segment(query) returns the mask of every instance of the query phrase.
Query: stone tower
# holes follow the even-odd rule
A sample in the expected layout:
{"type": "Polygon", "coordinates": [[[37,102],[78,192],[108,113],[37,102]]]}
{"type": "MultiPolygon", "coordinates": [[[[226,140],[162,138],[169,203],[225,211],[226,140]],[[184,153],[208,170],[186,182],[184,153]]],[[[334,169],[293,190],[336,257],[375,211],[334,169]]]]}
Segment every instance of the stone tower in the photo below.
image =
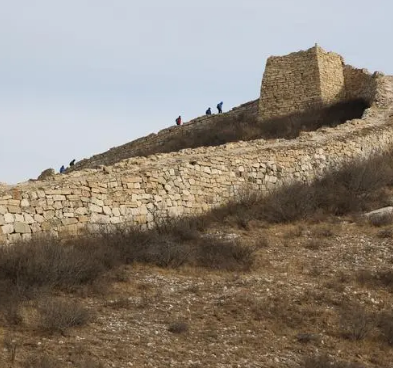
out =
{"type": "Polygon", "coordinates": [[[342,57],[335,53],[325,51],[316,44],[315,47],[280,57],[274,56],[268,58],[262,82],[259,104],[259,119],[264,120],[276,117],[282,117],[297,112],[301,112],[324,105],[334,103],[345,99],[344,63],[342,57]]]}

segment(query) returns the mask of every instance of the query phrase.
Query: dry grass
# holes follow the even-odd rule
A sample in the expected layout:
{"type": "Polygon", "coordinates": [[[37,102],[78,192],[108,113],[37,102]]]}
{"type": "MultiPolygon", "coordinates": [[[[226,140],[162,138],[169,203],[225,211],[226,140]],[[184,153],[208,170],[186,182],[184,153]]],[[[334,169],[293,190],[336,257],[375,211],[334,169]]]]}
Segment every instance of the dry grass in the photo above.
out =
{"type": "Polygon", "coordinates": [[[38,327],[49,333],[59,333],[64,334],[69,328],[82,326],[88,323],[91,319],[91,315],[89,311],[78,302],[61,299],[47,299],[39,302],[38,308],[39,316],[39,320],[38,327]]]}
{"type": "Polygon", "coordinates": [[[392,360],[393,320],[391,306],[393,302],[389,228],[381,230],[370,224],[352,225],[348,219],[334,216],[352,215],[380,204],[389,196],[388,186],[392,184],[391,155],[374,158],[370,163],[356,163],[307,187],[297,186],[283,188],[265,199],[252,192],[242,194],[240,199],[199,218],[159,222],[156,229],[144,232],[134,228],[121,229],[66,241],[50,238],[0,249],[0,299],[1,327],[17,336],[3,340],[4,356],[0,356],[0,365],[14,364],[16,368],[68,367],[87,368],[105,367],[100,361],[117,366],[156,366],[165,361],[176,367],[184,367],[184,360],[194,367],[225,365],[250,366],[275,366],[285,362],[302,362],[292,367],[387,368],[392,360]],[[39,324],[30,323],[24,313],[27,305],[35,309],[39,324]],[[92,357],[80,360],[76,353],[81,346],[92,351],[92,357]],[[103,280],[110,280],[110,284],[100,293],[91,292],[94,287],[102,288],[103,280]],[[233,238],[219,235],[228,233],[235,234],[233,238]],[[90,324],[91,312],[97,317],[90,324]],[[322,354],[314,357],[315,350],[322,354]]]}
{"type": "Polygon", "coordinates": [[[335,360],[326,355],[321,355],[323,356],[316,356],[310,357],[305,359],[303,366],[305,368],[364,368],[364,366],[356,363],[351,363],[340,361],[335,360]]]}
{"type": "Polygon", "coordinates": [[[257,120],[255,116],[251,116],[246,113],[235,115],[223,115],[216,119],[213,124],[207,124],[206,130],[189,131],[185,131],[180,135],[175,135],[168,138],[164,145],[141,150],[135,154],[139,156],[147,156],[158,153],[174,152],[187,148],[195,148],[205,146],[218,146],[229,142],[246,141],[257,139],[272,139],[279,138],[292,139],[298,137],[301,131],[314,131],[322,127],[334,127],[349,120],[360,118],[368,105],[364,100],[359,99],[338,103],[333,105],[311,110],[304,113],[298,113],[278,118],[274,118],[261,122],[257,120]]]}
{"type": "Polygon", "coordinates": [[[34,356],[30,357],[23,363],[22,367],[25,368],[63,368],[63,366],[59,360],[55,359],[55,358],[48,355],[43,355],[39,356],[34,356]]]}
{"type": "Polygon", "coordinates": [[[343,336],[351,340],[362,340],[368,337],[371,332],[376,325],[375,316],[366,311],[362,306],[358,305],[346,305],[341,309],[340,324],[343,336]]]}

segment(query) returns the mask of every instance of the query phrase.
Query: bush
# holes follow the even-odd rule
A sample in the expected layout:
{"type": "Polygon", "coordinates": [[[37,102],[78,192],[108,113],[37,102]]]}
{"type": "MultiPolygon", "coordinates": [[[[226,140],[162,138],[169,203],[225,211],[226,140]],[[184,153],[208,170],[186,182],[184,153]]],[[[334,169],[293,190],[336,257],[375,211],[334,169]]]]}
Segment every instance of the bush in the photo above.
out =
{"type": "Polygon", "coordinates": [[[374,316],[366,312],[362,306],[357,305],[355,306],[348,306],[341,311],[341,319],[340,323],[341,327],[344,337],[349,339],[358,341],[363,339],[367,337],[371,331],[375,326],[375,321],[374,316]]]}
{"type": "Polygon", "coordinates": [[[82,326],[88,323],[90,319],[90,315],[89,311],[78,303],[73,301],[69,301],[62,299],[55,299],[49,300],[49,299],[40,302],[38,306],[39,317],[39,327],[50,333],[59,333],[64,334],[67,329],[73,327],[82,326]]]}
{"type": "Polygon", "coordinates": [[[196,257],[195,262],[197,266],[211,269],[231,271],[239,270],[246,271],[250,270],[255,258],[255,253],[256,249],[253,247],[241,245],[236,241],[230,241],[212,238],[211,239],[200,241],[196,250],[196,257]]]}
{"type": "Polygon", "coordinates": [[[74,363],[75,367],[76,368],[104,368],[104,364],[93,359],[89,357],[86,357],[74,363]]]}
{"type": "Polygon", "coordinates": [[[374,287],[379,286],[387,287],[388,289],[393,290],[393,271],[389,270],[380,270],[375,273],[372,272],[367,270],[362,270],[358,272],[357,276],[357,280],[362,284],[366,284],[370,285],[374,287]]]}
{"type": "Polygon", "coordinates": [[[377,276],[376,274],[377,280],[378,280],[385,286],[392,290],[393,290],[393,271],[389,270],[385,271],[378,271],[377,276]]]}
{"type": "Polygon", "coordinates": [[[327,355],[323,355],[321,356],[317,356],[309,357],[305,358],[303,365],[304,368],[363,368],[365,367],[356,363],[340,362],[328,357],[327,355]]]}
{"type": "Polygon", "coordinates": [[[97,276],[103,272],[105,268],[103,264],[105,259],[104,249],[98,245],[91,242],[86,238],[82,238],[65,243],[58,239],[49,237],[16,244],[11,247],[4,247],[0,248],[0,280],[6,280],[11,283],[28,297],[28,292],[38,287],[55,288],[70,288],[76,285],[83,284],[93,281],[97,276]]]}
{"type": "Polygon", "coordinates": [[[181,321],[177,321],[172,323],[168,326],[168,331],[174,333],[179,334],[183,333],[188,332],[189,328],[188,324],[185,322],[181,321]]]}
{"type": "Polygon", "coordinates": [[[389,345],[393,345],[393,312],[384,312],[380,314],[378,322],[378,326],[381,332],[382,337],[384,341],[386,341],[389,345]]]}
{"type": "Polygon", "coordinates": [[[62,366],[60,362],[56,359],[47,355],[44,355],[38,356],[35,355],[25,360],[23,364],[23,368],[61,368],[62,366]]]}

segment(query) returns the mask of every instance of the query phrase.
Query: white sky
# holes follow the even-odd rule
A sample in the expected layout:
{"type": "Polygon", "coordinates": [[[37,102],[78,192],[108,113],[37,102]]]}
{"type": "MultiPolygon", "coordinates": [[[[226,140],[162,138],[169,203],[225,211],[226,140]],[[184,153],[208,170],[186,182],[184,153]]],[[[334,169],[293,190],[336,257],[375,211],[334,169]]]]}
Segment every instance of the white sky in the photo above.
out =
{"type": "Polygon", "coordinates": [[[0,0],[0,182],[14,183],[37,177],[42,170],[51,167],[58,169],[73,159],[79,160],[172,125],[179,114],[187,121],[200,115],[210,106],[214,112],[217,102],[224,101],[224,111],[258,97],[266,58],[271,55],[281,55],[311,47],[317,42],[326,50],[341,53],[348,64],[393,74],[393,49],[391,43],[393,32],[393,1],[386,0],[236,0],[0,0]]]}

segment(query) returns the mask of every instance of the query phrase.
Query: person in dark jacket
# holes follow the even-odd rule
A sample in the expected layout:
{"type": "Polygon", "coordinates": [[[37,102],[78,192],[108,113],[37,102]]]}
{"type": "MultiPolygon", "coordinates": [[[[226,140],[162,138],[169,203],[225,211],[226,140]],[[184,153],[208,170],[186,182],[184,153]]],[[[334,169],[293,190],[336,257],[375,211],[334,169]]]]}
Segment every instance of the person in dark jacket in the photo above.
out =
{"type": "Polygon", "coordinates": [[[206,111],[206,115],[211,115],[212,114],[210,106],[206,111]]]}
{"type": "Polygon", "coordinates": [[[59,171],[61,174],[65,172],[65,168],[64,165],[62,165],[59,171]]]}
{"type": "Polygon", "coordinates": [[[217,104],[218,113],[222,113],[222,110],[223,102],[219,102],[221,103],[217,104]]]}
{"type": "Polygon", "coordinates": [[[176,121],[176,125],[180,126],[182,123],[180,114],[179,117],[174,121],[176,121]]]}
{"type": "Polygon", "coordinates": [[[74,159],[69,163],[70,167],[74,166],[75,162],[75,159],[74,159]]]}

